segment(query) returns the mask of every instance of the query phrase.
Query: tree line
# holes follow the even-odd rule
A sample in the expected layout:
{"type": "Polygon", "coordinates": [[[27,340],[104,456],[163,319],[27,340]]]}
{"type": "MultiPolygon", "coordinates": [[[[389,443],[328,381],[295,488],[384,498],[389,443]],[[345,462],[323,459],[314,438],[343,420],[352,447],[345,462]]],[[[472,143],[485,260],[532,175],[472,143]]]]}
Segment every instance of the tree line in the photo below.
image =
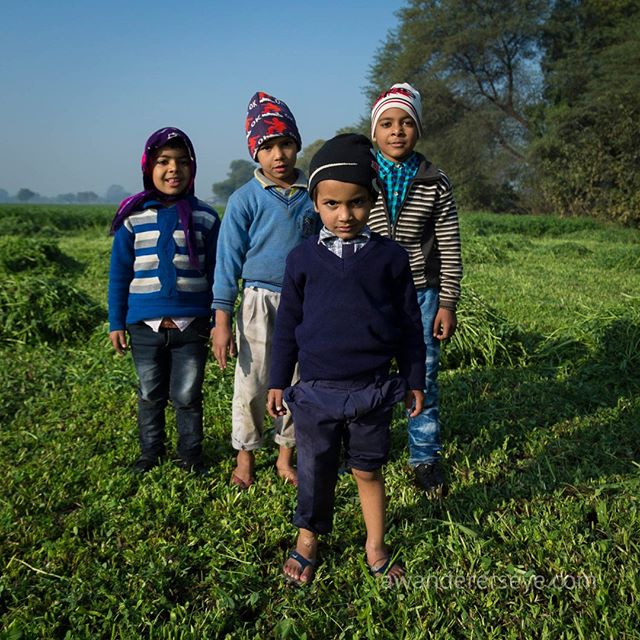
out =
{"type": "Polygon", "coordinates": [[[120,185],[111,185],[102,197],[93,191],[84,191],[63,193],[53,197],[44,196],[28,188],[22,187],[12,196],[6,189],[0,188],[0,203],[26,203],[85,204],[108,203],[118,203],[127,197],[131,194],[120,185]]]}
{"type": "MultiPolygon", "coordinates": [[[[569,216],[594,216],[640,227],[640,2],[636,0],[409,0],[397,13],[398,23],[378,49],[370,68],[367,91],[370,103],[394,82],[410,82],[423,94],[423,134],[417,149],[448,173],[453,180],[460,205],[468,209],[559,214],[569,216]]],[[[234,160],[227,182],[214,184],[214,193],[222,198],[221,183],[231,193],[243,167],[248,180],[254,164],[234,160]]],[[[367,115],[353,128],[369,134],[367,115]]],[[[308,146],[302,155],[302,164],[312,156],[308,146]]]]}

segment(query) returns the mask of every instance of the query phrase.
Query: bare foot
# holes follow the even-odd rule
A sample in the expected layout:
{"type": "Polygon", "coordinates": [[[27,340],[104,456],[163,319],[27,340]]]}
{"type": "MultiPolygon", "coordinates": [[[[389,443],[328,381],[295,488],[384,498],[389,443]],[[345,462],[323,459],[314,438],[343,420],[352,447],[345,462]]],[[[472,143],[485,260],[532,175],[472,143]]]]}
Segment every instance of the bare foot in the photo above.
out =
{"type": "Polygon", "coordinates": [[[252,451],[239,450],[237,455],[236,466],[232,474],[231,482],[242,490],[247,489],[255,482],[254,471],[254,455],[252,451]]]}
{"type": "Polygon", "coordinates": [[[300,530],[297,540],[295,550],[290,553],[283,567],[283,572],[287,580],[299,586],[309,585],[314,577],[317,550],[317,536],[309,530],[300,530]],[[301,559],[296,559],[296,556],[301,559]]]}
{"type": "Polygon", "coordinates": [[[378,547],[365,547],[368,566],[371,572],[377,577],[383,577],[387,579],[390,584],[394,584],[403,579],[405,575],[405,571],[399,561],[391,562],[390,552],[385,545],[378,547]]]}
{"type": "Polygon", "coordinates": [[[277,464],[276,463],[276,467],[278,475],[281,478],[287,483],[292,485],[296,487],[298,486],[297,473],[295,468],[290,466],[286,466],[284,467],[277,464]]]}
{"type": "Polygon", "coordinates": [[[296,487],[298,487],[297,472],[293,464],[293,448],[288,448],[281,445],[279,451],[278,458],[275,465],[279,476],[281,478],[287,483],[291,484],[296,487]]]}

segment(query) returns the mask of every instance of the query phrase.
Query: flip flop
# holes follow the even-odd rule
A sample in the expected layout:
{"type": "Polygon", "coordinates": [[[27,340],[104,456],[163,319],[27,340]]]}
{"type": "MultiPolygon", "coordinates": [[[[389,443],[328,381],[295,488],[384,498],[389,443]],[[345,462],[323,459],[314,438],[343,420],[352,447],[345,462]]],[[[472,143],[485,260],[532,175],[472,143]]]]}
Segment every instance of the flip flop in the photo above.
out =
{"type": "Polygon", "coordinates": [[[300,587],[309,586],[314,578],[315,568],[317,562],[316,559],[307,559],[294,549],[288,552],[287,558],[292,559],[299,563],[302,570],[301,576],[309,565],[311,569],[309,580],[304,581],[294,578],[283,572],[286,581],[295,586],[300,587]]]}
{"type": "Polygon", "coordinates": [[[399,556],[394,557],[393,553],[390,552],[385,562],[380,567],[374,568],[365,561],[370,572],[374,577],[379,578],[386,577],[389,581],[394,583],[401,579],[404,575],[404,568],[399,556]],[[397,566],[403,570],[403,575],[396,578],[387,575],[389,570],[394,566],[397,566]]]}
{"type": "Polygon", "coordinates": [[[244,481],[233,472],[231,479],[231,483],[237,487],[242,490],[246,490],[255,482],[255,478],[253,477],[250,478],[249,481],[244,481]]]}

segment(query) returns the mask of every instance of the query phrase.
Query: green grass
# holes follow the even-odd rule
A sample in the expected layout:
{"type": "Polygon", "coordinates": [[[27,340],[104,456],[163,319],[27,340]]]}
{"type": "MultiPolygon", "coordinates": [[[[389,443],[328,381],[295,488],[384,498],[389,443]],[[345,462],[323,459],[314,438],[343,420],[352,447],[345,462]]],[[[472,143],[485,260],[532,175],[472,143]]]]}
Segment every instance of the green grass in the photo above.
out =
{"type": "MultiPolygon", "coordinates": [[[[390,543],[403,554],[409,577],[399,588],[389,589],[365,572],[362,547],[364,536],[354,483],[348,475],[338,480],[335,531],[320,543],[321,562],[310,590],[286,588],[279,571],[296,532],[290,524],[296,496],[273,472],[274,448],[258,455],[258,483],[242,494],[227,484],[233,465],[228,433],[233,374],[209,365],[205,384],[206,450],[214,471],[208,480],[184,474],[169,461],[140,479],[127,470],[137,451],[135,416],[135,375],[130,358],[115,357],[106,337],[104,315],[110,241],[86,209],[86,226],[75,233],[60,230],[53,247],[38,245],[52,264],[20,262],[21,271],[3,261],[2,296],[27,296],[22,280],[54,275],[81,296],[67,303],[65,322],[72,323],[82,309],[98,309],[94,324],[63,335],[34,334],[33,339],[1,342],[0,396],[0,638],[637,638],[640,583],[639,445],[640,403],[640,277],[638,232],[581,220],[464,214],[465,298],[461,304],[459,340],[445,347],[441,377],[443,435],[451,490],[447,499],[428,501],[412,488],[406,464],[405,423],[399,412],[393,430],[393,455],[386,469],[390,543]]],[[[16,238],[4,238],[0,249],[13,246],[16,238]]],[[[45,224],[57,229],[54,214],[45,224]]]]}

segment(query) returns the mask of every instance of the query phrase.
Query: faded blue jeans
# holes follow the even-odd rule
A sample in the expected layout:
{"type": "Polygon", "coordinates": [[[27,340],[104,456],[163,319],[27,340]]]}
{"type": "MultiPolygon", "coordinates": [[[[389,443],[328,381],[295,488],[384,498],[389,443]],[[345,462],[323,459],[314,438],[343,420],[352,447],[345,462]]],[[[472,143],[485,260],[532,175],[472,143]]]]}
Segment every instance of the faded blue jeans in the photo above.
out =
{"type": "Polygon", "coordinates": [[[439,391],[437,381],[440,353],[440,343],[433,335],[433,325],[439,305],[439,298],[438,289],[433,288],[417,289],[418,302],[421,312],[426,350],[426,376],[424,389],[425,397],[423,410],[418,416],[408,419],[409,463],[412,467],[424,463],[431,463],[438,460],[441,452],[439,411],[439,391]]]}
{"type": "Polygon", "coordinates": [[[196,318],[183,332],[178,329],[161,329],[156,333],[143,322],[127,325],[131,340],[131,350],[139,380],[138,395],[138,425],[141,453],[143,457],[155,458],[165,453],[165,408],[170,398],[176,413],[176,424],[178,435],[177,454],[184,460],[194,460],[202,455],[203,425],[202,388],[208,352],[207,344],[209,335],[208,319],[196,318]]]}

